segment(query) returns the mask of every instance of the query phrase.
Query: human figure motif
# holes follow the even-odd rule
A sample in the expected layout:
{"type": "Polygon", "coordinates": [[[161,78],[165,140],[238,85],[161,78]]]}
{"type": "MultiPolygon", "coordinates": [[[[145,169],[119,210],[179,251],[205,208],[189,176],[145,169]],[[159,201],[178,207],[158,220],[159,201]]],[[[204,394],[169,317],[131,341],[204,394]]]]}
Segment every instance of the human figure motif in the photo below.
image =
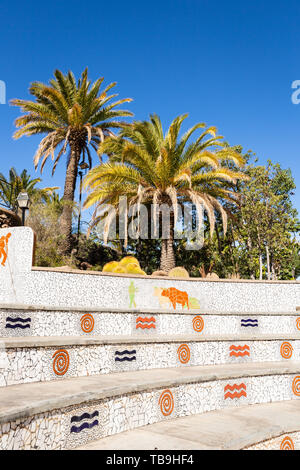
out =
{"type": "Polygon", "coordinates": [[[129,301],[130,299],[129,308],[133,307],[131,306],[133,305],[135,309],[136,307],[135,298],[135,294],[138,290],[134,285],[133,281],[131,281],[129,285],[128,291],[129,293],[129,301]]]}
{"type": "Polygon", "coordinates": [[[8,249],[8,241],[11,235],[11,233],[9,233],[5,236],[2,236],[0,239],[0,261],[2,257],[3,258],[1,264],[4,267],[7,259],[8,249]]]}

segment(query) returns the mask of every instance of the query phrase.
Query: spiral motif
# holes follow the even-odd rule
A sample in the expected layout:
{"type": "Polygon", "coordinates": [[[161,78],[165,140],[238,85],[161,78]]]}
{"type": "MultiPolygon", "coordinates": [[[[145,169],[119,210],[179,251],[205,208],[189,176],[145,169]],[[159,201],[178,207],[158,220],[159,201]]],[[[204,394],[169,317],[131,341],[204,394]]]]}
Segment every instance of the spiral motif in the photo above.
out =
{"type": "Polygon", "coordinates": [[[183,364],[187,364],[190,360],[190,349],[188,345],[187,344],[183,344],[178,348],[178,352],[177,350],[179,361],[183,364]]]}
{"type": "Polygon", "coordinates": [[[200,316],[195,316],[193,319],[193,329],[197,332],[202,332],[202,331],[204,327],[204,321],[202,317],[200,316]]]}
{"type": "Polygon", "coordinates": [[[94,319],[92,315],[90,314],[86,314],[81,317],[81,328],[83,332],[88,333],[92,332],[94,328],[94,319]]]}
{"type": "Polygon", "coordinates": [[[55,374],[61,376],[65,374],[68,370],[69,366],[69,355],[67,351],[63,349],[57,351],[53,354],[52,358],[54,358],[53,365],[53,370],[55,374]]]}
{"type": "Polygon", "coordinates": [[[293,353],[293,349],[292,345],[288,342],[283,342],[280,349],[281,354],[284,359],[290,359],[293,353]]]}
{"type": "Polygon", "coordinates": [[[300,318],[299,316],[296,320],[296,326],[299,331],[300,329],[300,318]]]}
{"type": "Polygon", "coordinates": [[[294,443],[292,439],[290,437],[286,436],[282,441],[280,446],[280,450],[294,450],[294,443]]]}
{"type": "Polygon", "coordinates": [[[300,396],[300,376],[296,376],[293,380],[292,387],[293,392],[296,396],[300,396]]]}
{"type": "Polygon", "coordinates": [[[164,416],[168,416],[173,412],[174,408],[174,399],[172,394],[170,390],[166,390],[164,391],[163,391],[160,397],[159,402],[160,407],[161,411],[164,416]]]}

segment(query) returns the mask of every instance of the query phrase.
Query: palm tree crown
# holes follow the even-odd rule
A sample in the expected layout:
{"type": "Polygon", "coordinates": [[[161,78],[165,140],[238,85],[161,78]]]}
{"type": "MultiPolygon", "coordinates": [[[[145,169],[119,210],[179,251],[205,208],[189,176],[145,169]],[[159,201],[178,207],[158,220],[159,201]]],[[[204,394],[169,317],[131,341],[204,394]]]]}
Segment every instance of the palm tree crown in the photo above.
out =
{"type": "Polygon", "coordinates": [[[72,72],[65,75],[59,70],[54,71],[55,78],[50,80],[49,85],[38,82],[32,83],[29,89],[30,93],[35,97],[35,101],[15,99],[11,101],[12,105],[20,107],[25,114],[16,119],[15,124],[18,129],[14,135],[15,139],[25,135],[47,134],[41,141],[34,158],[35,169],[40,164],[41,172],[49,156],[53,161],[52,175],[53,174],[62,155],[67,154],[67,167],[63,200],[65,205],[61,219],[61,229],[65,239],[64,252],[68,252],[70,248],[70,243],[72,220],[72,209],[78,169],[78,165],[87,160],[90,169],[92,165],[91,149],[97,150],[99,143],[103,142],[106,137],[113,135],[111,129],[120,127],[119,118],[133,115],[127,110],[114,109],[121,103],[132,101],[128,98],[111,102],[117,94],[109,95],[109,90],[114,87],[116,83],[111,83],[102,92],[100,88],[104,78],[97,79],[92,85],[88,78],[88,72],[86,68],[77,82],[72,72]]]}
{"type": "MultiPolygon", "coordinates": [[[[231,159],[237,167],[242,166],[244,162],[240,154],[236,153],[221,142],[222,137],[216,135],[216,127],[208,127],[203,123],[196,124],[179,139],[180,128],[187,115],[181,115],[174,119],[166,133],[163,133],[161,121],[157,115],[150,115],[150,121],[135,122],[129,127],[123,127],[118,137],[110,137],[99,146],[99,152],[109,154],[109,161],[92,169],[85,178],[85,185],[90,192],[85,202],[85,208],[97,203],[93,224],[98,223],[102,216],[97,216],[97,208],[101,209],[101,205],[109,203],[116,206],[120,196],[127,196],[130,205],[138,205],[143,202],[151,202],[156,206],[161,203],[166,203],[173,207],[174,223],[176,223],[178,203],[189,200],[194,203],[198,211],[204,207],[209,219],[211,236],[214,230],[215,220],[215,210],[221,212],[225,233],[226,229],[227,215],[220,201],[225,199],[236,203],[236,194],[225,186],[229,183],[233,183],[238,179],[245,179],[245,174],[231,169],[221,164],[226,160],[231,159]],[[194,142],[189,143],[190,138],[195,131],[200,128],[204,129],[199,137],[194,142]]],[[[170,239],[162,241],[161,269],[168,270],[174,266],[175,261],[173,243],[173,235],[171,230],[170,239]]]]}
{"type": "Polygon", "coordinates": [[[36,195],[45,200],[50,197],[54,190],[59,189],[58,187],[37,188],[36,185],[42,181],[41,178],[32,178],[30,174],[29,175],[25,168],[19,175],[16,170],[13,166],[9,171],[9,175],[8,179],[0,172],[0,201],[2,201],[5,206],[9,207],[13,211],[17,212],[18,208],[17,198],[20,192],[27,192],[29,197],[36,195]]]}

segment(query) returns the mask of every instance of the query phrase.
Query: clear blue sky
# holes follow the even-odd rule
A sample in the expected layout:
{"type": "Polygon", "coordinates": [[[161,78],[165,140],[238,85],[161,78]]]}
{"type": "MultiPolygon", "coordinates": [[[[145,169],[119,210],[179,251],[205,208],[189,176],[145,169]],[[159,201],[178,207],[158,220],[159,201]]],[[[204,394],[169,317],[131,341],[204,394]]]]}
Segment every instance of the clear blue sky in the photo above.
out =
{"type": "MultiPolygon", "coordinates": [[[[135,100],[128,106],[134,113],[136,119],[146,119],[151,112],[159,113],[165,126],[178,114],[189,112],[188,127],[201,120],[216,127],[231,145],[240,145],[255,152],[262,164],[269,158],[286,168],[290,167],[298,187],[300,179],[300,107],[291,103],[292,82],[300,78],[300,1],[262,1],[154,0],[148,2],[141,0],[105,2],[101,0],[89,2],[74,0],[43,2],[33,0],[29,2],[19,1],[1,2],[1,56],[0,79],[7,83],[7,102],[13,98],[28,98],[28,85],[35,80],[47,82],[56,67],[66,72],[70,69],[77,75],[88,65],[91,80],[104,76],[106,84],[116,80],[119,97],[131,97],[135,100]]],[[[35,175],[32,161],[39,139],[33,137],[13,141],[14,120],[19,114],[18,108],[0,104],[0,146],[1,160],[0,171],[6,174],[12,165],[19,171],[26,167],[35,175]]],[[[46,165],[43,176],[43,185],[58,185],[63,189],[65,166],[63,160],[57,168],[55,178],[51,177],[50,165],[46,165]]],[[[300,212],[300,193],[298,189],[294,201],[300,212]]]]}

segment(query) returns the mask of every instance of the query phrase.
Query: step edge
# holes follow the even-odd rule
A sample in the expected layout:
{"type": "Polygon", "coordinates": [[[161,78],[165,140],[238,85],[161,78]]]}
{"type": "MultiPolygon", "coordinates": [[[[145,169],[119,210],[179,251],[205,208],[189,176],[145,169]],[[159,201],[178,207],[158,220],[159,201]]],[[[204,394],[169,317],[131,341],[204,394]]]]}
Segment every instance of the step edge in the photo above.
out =
{"type": "MultiPolygon", "coordinates": [[[[257,445],[270,440],[278,438],[286,434],[291,434],[300,431],[300,416],[299,419],[299,424],[290,423],[287,416],[287,419],[285,423],[270,425],[266,418],[265,423],[261,422],[262,430],[257,431],[238,438],[223,442],[221,446],[217,447],[213,445],[209,446],[211,450],[246,450],[253,445],[257,445]]],[[[181,420],[185,420],[190,417],[194,419],[197,415],[200,417],[219,414],[222,415],[225,409],[220,410],[214,410],[198,414],[170,419],[168,420],[168,424],[175,426],[176,424],[179,425],[181,420]]],[[[157,432],[153,427],[159,426],[160,422],[155,423],[135,428],[124,432],[128,434],[128,439],[130,439],[130,432],[136,433],[139,431],[145,431],[154,435],[161,436],[161,433],[157,432]]],[[[87,450],[93,445],[101,444],[101,441],[106,440],[112,440],[123,433],[121,432],[95,440],[81,446],[75,448],[72,450],[87,450]]],[[[264,403],[264,409],[267,407],[274,409],[275,413],[284,404],[290,406],[294,405],[295,400],[287,400],[268,403],[264,403]]],[[[240,411],[247,408],[254,407],[258,418],[261,404],[255,404],[253,405],[246,405],[239,407],[240,411]]],[[[206,442],[201,443],[201,436],[200,439],[195,441],[195,440],[184,438],[185,441],[195,444],[201,445],[208,447],[206,442]]],[[[226,409],[228,419],[230,419],[230,411],[233,411],[232,416],[233,418],[235,409],[232,410],[226,409]]],[[[162,448],[159,450],[168,450],[163,448],[162,448]]]]}
{"type": "Polygon", "coordinates": [[[85,338],[81,336],[68,337],[68,336],[55,337],[47,336],[0,337],[0,345],[7,349],[36,348],[51,348],[57,346],[75,347],[78,346],[109,346],[127,344],[170,344],[218,342],[229,342],[233,343],[238,342],[252,341],[256,342],[269,341],[295,341],[300,340],[300,330],[299,334],[269,335],[254,336],[243,334],[236,336],[201,336],[193,335],[173,336],[164,337],[160,336],[148,337],[126,337],[118,336],[106,338],[94,337],[85,338]]]}
{"type": "Polygon", "coordinates": [[[269,312],[263,311],[247,311],[243,312],[239,311],[224,311],[222,312],[218,310],[214,311],[202,311],[201,309],[179,310],[172,311],[167,309],[153,308],[150,309],[146,308],[131,309],[98,307],[99,306],[83,307],[55,306],[16,304],[6,304],[0,303],[0,311],[13,310],[21,310],[27,312],[61,312],[75,313],[88,312],[100,313],[127,314],[151,314],[158,315],[162,314],[179,315],[207,315],[230,316],[275,316],[299,316],[299,310],[296,309],[283,311],[273,311],[269,312]]]}
{"type": "MultiPolygon", "coordinates": [[[[103,375],[97,375],[77,378],[63,379],[65,381],[71,382],[88,381],[88,379],[95,381],[99,380],[99,384],[93,384],[94,390],[89,389],[89,392],[73,392],[68,395],[52,397],[36,402],[32,405],[22,405],[22,408],[16,407],[14,411],[10,408],[11,411],[0,411],[0,425],[10,421],[14,421],[38,414],[49,412],[59,409],[105,399],[142,392],[175,387],[189,384],[211,382],[219,380],[228,380],[276,375],[293,375],[300,372],[300,362],[291,362],[288,364],[274,363],[270,362],[268,363],[255,363],[247,364],[250,370],[238,370],[238,367],[244,366],[244,364],[210,366],[212,369],[218,367],[219,370],[212,372],[203,370],[205,366],[191,366],[189,369],[185,367],[185,372],[191,372],[191,369],[201,369],[198,374],[160,379],[154,379],[139,383],[115,385],[111,385],[104,389],[100,390],[99,387],[103,381],[103,375]],[[228,371],[221,370],[225,368],[232,369],[228,371]],[[255,369],[259,365],[259,370],[255,369]]],[[[19,391],[22,388],[31,388],[41,387],[41,396],[44,388],[54,385],[55,381],[48,382],[38,382],[8,386],[3,388],[5,392],[12,391],[17,387],[19,391]]],[[[145,371],[128,372],[129,376],[134,374],[145,373],[145,371]]],[[[116,380],[118,373],[106,374],[105,377],[110,377],[114,375],[116,380]]],[[[156,371],[161,370],[163,374],[167,369],[154,369],[156,371]]],[[[172,368],[175,373],[179,368],[172,368]]],[[[0,402],[2,391],[0,388],[0,402]]]]}

